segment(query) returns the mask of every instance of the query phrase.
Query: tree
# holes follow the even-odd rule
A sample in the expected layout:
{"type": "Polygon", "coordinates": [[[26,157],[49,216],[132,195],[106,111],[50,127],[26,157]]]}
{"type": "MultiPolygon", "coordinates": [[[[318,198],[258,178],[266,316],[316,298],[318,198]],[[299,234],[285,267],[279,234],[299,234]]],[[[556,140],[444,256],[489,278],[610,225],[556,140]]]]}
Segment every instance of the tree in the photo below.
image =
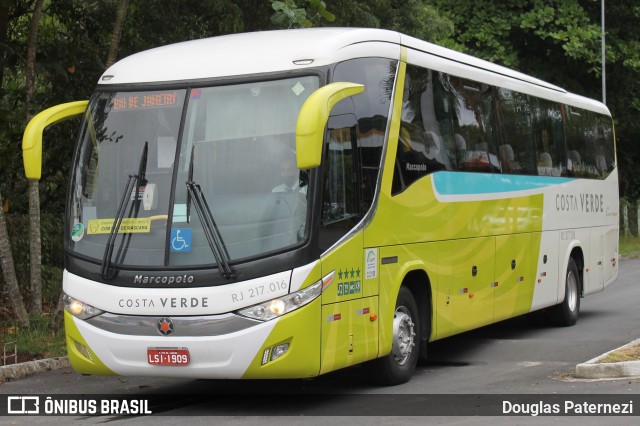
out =
{"type": "Polygon", "coordinates": [[[301,27],[310,27],[314,25],[314,21],[323,18],[329,22],[334,22],[335,16],[327,10],[325,2],[320,0],[309,0],[307,7],[298,7],[294,0],[275,1],[271,0],[271,6],[275,12],[271,17],[271,21],[275,24],[284,28],[301,27]]]}
{"type": "MultiPolygon", "coordinates": [[[[30,261],[31,307],[31,312],[35,315],[42,315],[42,309],[41,252],[41,226],[40,205],[39,182],[35,180],[29,180],[29,204],[30,226],[30,261]]],[[[43,0],[36,0],[34,6],[29,33],[25,68],[26,68],[25,98],[26,116],[26,124],[30,121],[33,116],[31,110],[32,100],[35,89],[35,77],[36,47],[43,0]]]]}
{"type": "Polygon", "coordinates": [[[6,224],[4,213],[1,207],[3,205],[1,193],[0,196],[0,265],[2,268],[4,280],[7,287],[7,293],[15,315],[20,325],[25,326],[29,325],[29,320],[27,312],[25,308],[17,281],[11,248],[9,242],[6,224]]]}
{"type": "Polygon", "coordinates": [[[117,12],[113,30],[111,42],[107,58],[106,64],[106,68],[110,67],[114,63],[116,59],[123,28],[127,7],[129,0],[120,0],[118,4],[117,12]]]}
{"type": "MultiPolygon", "coordinates": [[[[466,51],[483,58],[506,65],[555,84],[575,93],[596,99],[602,99],[601,86],[601,43],[600,2],[583,0],[515,0],[509,3],[484,0],[434,0],[436,7],[455,24],[454,38],[466,51]]],[[[607,102],[615,121],[620,183],[620,195],[634,199],[640,198],[640,177],[635,171],[640,155],[636,142],[640,137],[640,126],[637,119],[640,108],[640,8],[635,0],[621,0],[606,3],[606,30],[607,102]]]]}
{"type": "MultiPolygon", "coordinates": [[[[616,125],[616,140],[620,181],[620,194],[630,200],[640,200],[640,175],[636,172],[638,163],[640,163],[640,152],[637,142],[640,137],[640,123],[637,118],[640,114],[640,7],[634,0],[621,0],[606,3],[606,45],[607,104],[613,115],[616,125]]],[[[600,2],[586,3],[585,8],[593,21],[600,22],[600,2]]]]}
{"type": "MultiPolygon", "coordinates": [[[[6,204],[0,192],[0,266],[2,270],[4,283],[7,289],[7,294],[15,316],[21,326],[28,326],[29,320],[20,291],[16,274],[15,265],[8,234],[4,208],[6,204]]],[[[8,31],[10,19],[9,12],[9,7],[10,3],[6,1],[0,1],[0,46],[6,46],[8,39],[8,31]]],[[[4,47],[0,53],[2,60],[0,71],[0,83],[2,83],[2,95],[0,98],[4,99],[5,64],[6,54],[4,47]]],[[[11,120],[8,118],[9,110],[5,105],[0,105],[0,122],[5,129],[5,124],[11,120]]]]}

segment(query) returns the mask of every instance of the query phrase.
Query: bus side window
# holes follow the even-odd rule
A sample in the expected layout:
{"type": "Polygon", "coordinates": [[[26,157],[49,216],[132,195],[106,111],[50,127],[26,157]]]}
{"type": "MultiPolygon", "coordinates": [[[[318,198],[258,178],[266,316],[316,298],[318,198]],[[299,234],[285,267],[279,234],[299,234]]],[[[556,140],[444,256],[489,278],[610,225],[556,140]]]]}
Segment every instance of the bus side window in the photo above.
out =
{"type": "Polygon", "coordinates": [[[327,249],[349,231],[370,208],[373,202],[382,162],[382,156],[389,108],[391,101],[391,88],[394,84],[397,63],[391,60],[382,58],[359,58],[338,63],[333,70],[332,80],[359,83],[365,85],[365,91],[358,95],[344,99],[333,107],[328,125],[329,137],[325,143],[323,164],[324,176],[323,200],[324,208],[319,238],[321,251],[327,249]]]}
{"type": "Polygon", "coordinates": [[[615,156],[613,152],[613,130],[611,118],[604,116],[598,116],[596,122],[597,127],[596,132],[597,141],[596,142],[596,165],[602,178],[605,178],[615,168],[615,156]]]}
{"type": "Polygon", "coordinates": [[[537,174],[535,164],[535,148],[532,136],[532,120],[530,96],[504,88],[496,88],[496,124],[497,130],[496,135],[500,144],[498,153],[501,161],[502,173],[521,174],[537,174]]]}
{"type": "Polygon", "coordinates": [[[585,155],[587,150],[587,136],[584,130],[587,119],[587,111],[574,107],[568,106],[566,116],[567,142],[567,167],[568,175],[574,177],[588,177],[589,173],[585,155]]]}
{"type": "Polygon", "coordinates": [[[611,122],[611,118],[600,115],[595,112],[574,107],[566,106],[567,147],[567,167],[570,176],[603,179],[612,171],[615,165],[615,157],[613,153],[613,134],[611,122]]]}
{"type": "Polygon", "coordinates": [[[455,146],[452,135],[449,108],[449,95],[442,83],[443,75],[433,71],[415,66],[408,65],[403,101],[402,121],[399,135],[395,169],[392,186],[392,195],[398,195],[414,182],[422,177],[434,172],[442,170],[450,170],[455,168],[455,146]]]}
{"type": "Polygon", "coordinates": [[[561,176],[566,174],[566,159],[564,133],[561,108],[559,104],[531,96],[530,99],[532,114],[532,131],[537,157],[537,174],[543,176],[561,176]]]}
{"type": "Polygon", "coordinates": [[[454,105],[452,109],[453,119],[453,129],[465,142],[467,151],[463,160],[458,166],[458,170],[476,172],[499,172],[501,169],[497,153],[497,147],[494,130],[493,109],[493,97],[492,88],[488,85],[455,77],[450,77],[452,100],[454,105]]]}

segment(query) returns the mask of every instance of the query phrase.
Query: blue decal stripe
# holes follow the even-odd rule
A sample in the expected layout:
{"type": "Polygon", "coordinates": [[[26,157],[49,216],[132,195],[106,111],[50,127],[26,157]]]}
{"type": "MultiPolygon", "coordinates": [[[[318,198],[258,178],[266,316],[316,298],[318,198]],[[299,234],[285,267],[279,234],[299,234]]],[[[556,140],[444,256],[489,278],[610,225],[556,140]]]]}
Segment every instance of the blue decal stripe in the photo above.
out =
{"type": "Polygon", "coordinates": [[[437,172],[432,175],[436,191],[442,195],[486,194],[511,192],[540,189],[547,187],[567,183],[576,179],[572,178],[541,176],[519,175],[509,175],[482,173],[456,172],[437,172]]]}

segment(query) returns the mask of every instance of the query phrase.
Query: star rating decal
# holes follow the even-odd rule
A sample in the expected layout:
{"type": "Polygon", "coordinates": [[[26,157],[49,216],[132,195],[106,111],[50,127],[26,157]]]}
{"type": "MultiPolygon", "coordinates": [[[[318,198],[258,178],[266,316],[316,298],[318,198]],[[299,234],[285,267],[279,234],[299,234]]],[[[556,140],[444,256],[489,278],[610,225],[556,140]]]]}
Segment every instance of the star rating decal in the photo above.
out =
{"type": "Polygon", "coordinates": [[[361,291],[361,280],[360,282],[361,271],[359,267],[357,268],[351,267],[343,269],[341,267],[338,271],[338,281],[337,288],[338,296],[345,296],[355,294],[359,294],[361,291]]]}

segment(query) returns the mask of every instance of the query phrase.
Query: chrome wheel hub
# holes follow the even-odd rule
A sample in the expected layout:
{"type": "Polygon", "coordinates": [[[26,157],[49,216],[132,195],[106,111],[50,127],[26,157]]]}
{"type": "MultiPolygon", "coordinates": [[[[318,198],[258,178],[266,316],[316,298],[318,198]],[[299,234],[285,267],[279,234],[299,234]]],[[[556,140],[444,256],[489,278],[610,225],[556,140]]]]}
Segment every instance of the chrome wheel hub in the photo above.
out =
{"type": "Polygon", "coordinates": [[[578,289],[577,278],[573,272],[569,272],[567,276],[567,292],[566,296],[567,300],[567,305],[571,312],[575,311],[577,307],[578,293],[578,289]]]}
{"type": "Polygon", "coordinates": [[[395,360],[398,365],[403,365],[408,361],[415,346],[415,325],[408,310],[405,307],[401,306],[396,309],[393,325],[393,340],[392,353],[395,360]]]}

